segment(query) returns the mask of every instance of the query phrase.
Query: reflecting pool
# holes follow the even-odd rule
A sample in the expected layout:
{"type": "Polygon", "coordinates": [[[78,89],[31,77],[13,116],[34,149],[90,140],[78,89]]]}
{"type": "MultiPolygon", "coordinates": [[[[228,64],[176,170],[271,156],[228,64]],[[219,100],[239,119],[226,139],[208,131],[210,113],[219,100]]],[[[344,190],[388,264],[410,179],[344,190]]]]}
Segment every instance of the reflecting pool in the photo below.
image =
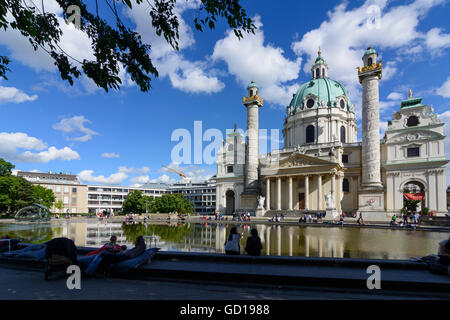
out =
{"type": "Polygon", "coordinates": [[[272,225],[258,224],[229,224],[187,223],[183,224],[149,223],[128,224],[117,222],[103,222],[92,219],[88,219],[81,221],[53,221],[45,223],[12,224],[0,223],[0,237],[8,235],[12,238],[21,238],[24,242],[41,243],[56,237],[67,237],[73,240],[77,246],[99,247],[109,240],[111,235],[117,235],[118,243],[131,246],[138,235],[154,236],[149,245],[160,247],[162,250],[171,251],[224,253],[224,244],[232,226],[238,226],[238,232],[242,234],[241,243],[241,252],[244,253],[245,242],[250,233],[250,228],[256,228],[261,238],[264,255],[327,257],[375,258],[390,259],[408,259],[412,257],[421,257],[432,253],[437,254],[438,242],[449,237],[449,233],[406,230],[374,229],[367,228],[272,225]]]}

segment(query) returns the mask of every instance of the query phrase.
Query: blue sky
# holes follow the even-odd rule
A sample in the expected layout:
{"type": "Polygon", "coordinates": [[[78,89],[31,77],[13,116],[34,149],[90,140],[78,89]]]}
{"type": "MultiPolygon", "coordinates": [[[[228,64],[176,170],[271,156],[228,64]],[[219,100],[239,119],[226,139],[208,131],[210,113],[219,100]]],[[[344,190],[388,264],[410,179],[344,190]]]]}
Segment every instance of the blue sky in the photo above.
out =
{"type": "MultiPolygon", "coordinates": [[[[13,31],[0,31],[0,54],[11,57],[9,80],[0,80],[0,156],[15,163],[16,169],[75,173],[86,183],[95,184],[135,185],[151,181],[172,182],[178,179],[177,175],[163,170],[162,165],[176,166],[195,179],[202,179],[215,173],[215,165],[172,164],[171,150],[178,143],[171,140],[172,131],[182,127],[193,133],[194,121],[202,121],[203,131],[214,127],[224,132],[236,123],[239,128],[246,128],[246,116],[242,101],[248,83],[254,79],[260,86],[260,96],[266,100],[260,112],[260,128],[281,130],[286,106],[298,86],[310,79],[310,68],[320,46],[329,67],[329,77],[344,83],[359,114],[361,107],[361,91],[355,68],[362,65],[361,57],[368,45],[374,45],[384,62],[384,77],[380,84],[382,132],[411,87],[415,96],[423,96],[425,104],[433,106],[443,122],[450,123],[450,58],[450,40],[449,1],[442,0],[390,1],[266,1],[246,0],[241,2],[258,27],[255,35],[245,35],[244,40],[238,41],[223,22],[219,22],[214,31],[196,32],[192,22],[199,5],[197,1],[179,1],[176,8],[180,18],[180,51],[176,52],[153,32],[145,5],[122,12],[124,19],[143,35],[143,40],[152,44],[151,56],[160,72],[160,77],[153,80],[151,92],[143,93],[130,81],[125,72],[121,74],[124,84],[120,91],[105,93],[83,77],[73,87],[62,81],[46,54],[33,51],[28,42],[13,31]]],[[[78,58],[90,58],[89,40],[72,26],[63,25],[62,47],[78,58]]],[[[53,0],[45,0],[46,10],[61,14],[53,0]]],[[[446,157],[450,159],[450,142],[446,140],[446,157]]],[[[445,134],[450,136],[450,125],[445,134]]]]}

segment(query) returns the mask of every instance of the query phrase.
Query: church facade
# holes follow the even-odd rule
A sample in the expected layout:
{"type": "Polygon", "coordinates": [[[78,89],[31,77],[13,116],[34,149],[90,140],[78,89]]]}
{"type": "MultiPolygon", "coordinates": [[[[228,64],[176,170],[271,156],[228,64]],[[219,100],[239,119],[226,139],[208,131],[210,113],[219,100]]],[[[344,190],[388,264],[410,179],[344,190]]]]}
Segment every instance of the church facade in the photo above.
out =
{"type": "Polygon", "coordinates": [[[277,213],[295,215],[304,212],[327,212],[327,217],[337,217],[343,212],[361,213],[365,219],[388,219],[394,214],[400,214],[406,199],[420,200],[417,210],[427,209],[441,215],[447,213],[446,194],[446,161],[444,149],[444,123],[440,122],[432,107],[422,104],[422,98],[413,97],[411,90],[389,121],[383,138],[380,137],[379,94],[378,82],[382,79],[383,63],[377,60],[378,53],[370,46],[363,56],[363,67],[358,67],[357,75],[362,86],[362,142],[357,139],[358,130],[355,109],[344,86],[339,82],[329,78],[327,65],[320,52],[311,69],[312,79],[298,89],[287,108],[283,126],[284,148],[262,155],[258,154],[258,119],[263,100],[258,95],[258,87],[253,81],[248,87],[248,96],[242,99],[247,111],[247,139],[236,129],[226,137],[223,148],[218,152],[217,167],[217,210],[225,214],[242,211],[250,211],[260,216],[264,215],[271,216],[277,213]]]}

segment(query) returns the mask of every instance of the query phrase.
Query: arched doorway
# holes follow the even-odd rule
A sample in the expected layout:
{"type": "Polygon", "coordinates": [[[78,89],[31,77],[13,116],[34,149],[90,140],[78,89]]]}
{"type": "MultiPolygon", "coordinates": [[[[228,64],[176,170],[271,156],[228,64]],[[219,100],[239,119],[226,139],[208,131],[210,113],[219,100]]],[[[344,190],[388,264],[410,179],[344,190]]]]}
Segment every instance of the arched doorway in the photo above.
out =
{"type": "Polygon", "coordinates": [[[233,213],[235,209],[235,195],[234,191],[230,190],[229,189],[226,193],[226,207],[225,214],[229,215],[233,214],[233,213]]]}
{"type": "Polygon", "coordinates": [[[403,189],[403,207],[410,211],[417,212],[421,212],[425,207],[425,187],[423,183],[419,181],[410,181],[405,183],[403,189]]]}

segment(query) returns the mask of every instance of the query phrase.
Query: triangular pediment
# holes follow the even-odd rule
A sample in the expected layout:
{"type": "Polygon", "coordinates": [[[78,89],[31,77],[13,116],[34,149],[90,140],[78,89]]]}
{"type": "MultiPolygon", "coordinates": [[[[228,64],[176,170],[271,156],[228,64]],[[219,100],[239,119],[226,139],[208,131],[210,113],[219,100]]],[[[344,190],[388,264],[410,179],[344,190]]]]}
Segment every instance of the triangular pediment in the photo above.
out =
{"type": "Polygon", "coordinates": [[[287,158],[280,161],[279,166],[280,168],[303,167],[319,166],[328,165],[337,165],[335,164],[337,163],[326,160],[302,154],[293,154],[287,158]]]}

